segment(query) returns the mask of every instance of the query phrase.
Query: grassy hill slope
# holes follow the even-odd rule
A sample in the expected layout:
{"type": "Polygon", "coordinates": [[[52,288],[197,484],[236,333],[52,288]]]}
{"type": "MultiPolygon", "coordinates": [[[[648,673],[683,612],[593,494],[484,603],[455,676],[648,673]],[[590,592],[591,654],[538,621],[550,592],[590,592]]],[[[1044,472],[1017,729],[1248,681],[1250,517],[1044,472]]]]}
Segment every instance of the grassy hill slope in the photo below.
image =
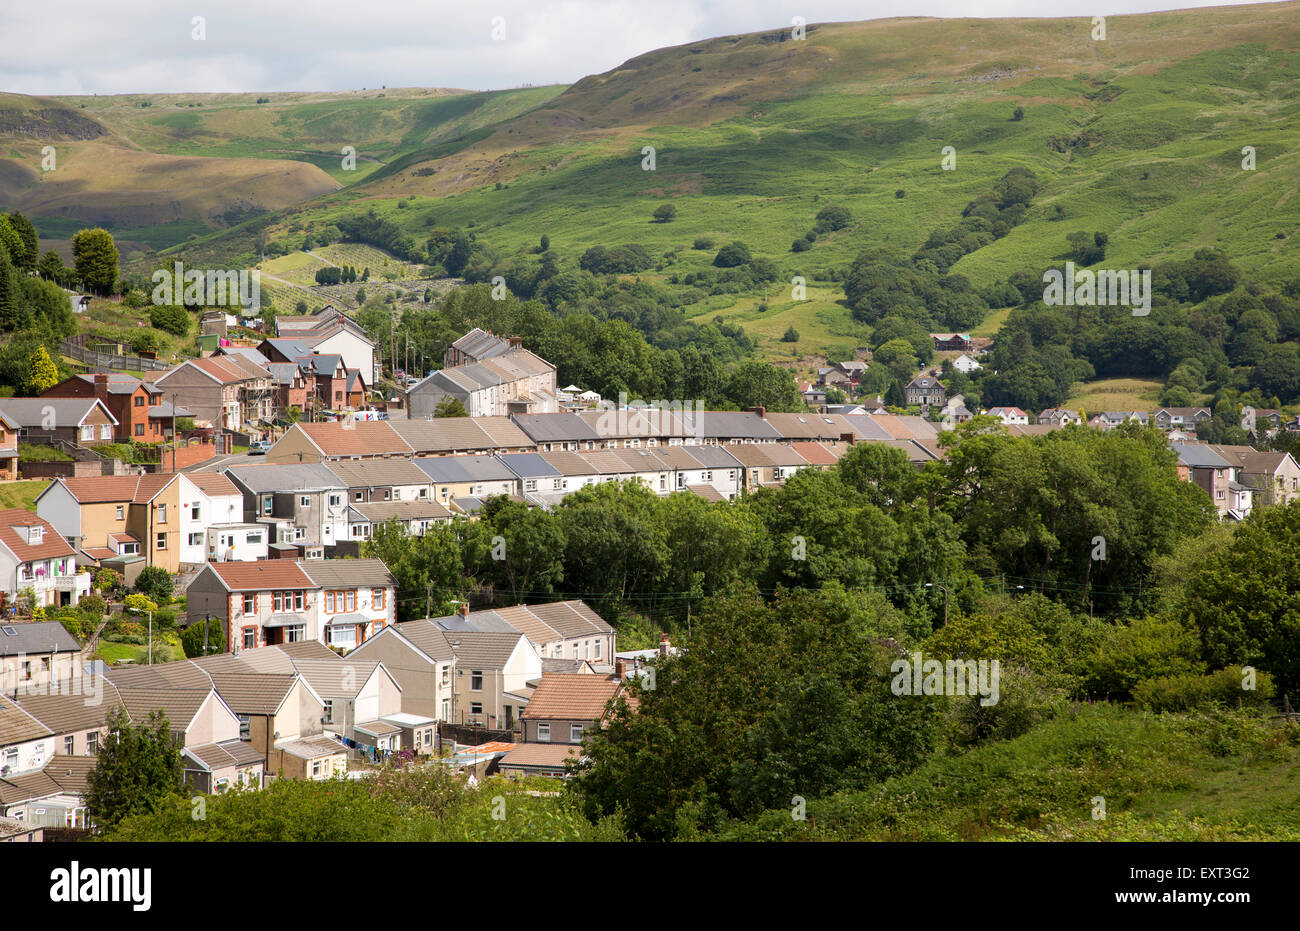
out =
{"type": "MultiPolygon", "coordinates": [[[[1106,40],[1094,42],[1087,19],[961,20],[897,19],[812,26],[803,42],[781,32],[725,37],[642,55],[603,75],[591,76],[523,115],[401,156],[349,190],[290,212],[284,223],[303,228],[371,207],[417,237],[432,224],[467,227],[506,255],[532,248],[542,233],[569,264],[589,246],[637,242],[656,255],[675,250],[660,273],[666,279],[709,264],[713,252],[689,248],[696,238],[744,239],[756,252],[777,260],[783,272],[828,284],[863,247],[888,246],[909,253],[1014,165],[1031,168],[1044,184],[1026,221],[1005,238],[964,258],[954,270],[983,285],[1064,258],[1068,232],[1106,230],[1109,267],[1141,267],[1215,244],[1247,268],[1281,278],[1298,262],[1292,222],[1299,187],[1300,3],[1284,3],[1108,18],[1106,40]],[[795,255],[789,247],[828,202],[850,207],[856,223],[795,255]],[[651,223],[654,208],[670,200],[679,212],[671,223],[651,223]],[[643,146],[656,148],[656,170],[642,171],[643,146]],[[1243,170],[1241,149],[1255,146],[1256,170],[1243,170]],[[940,168],[945,145],[956,151],[956,171],[940,168]]],[[[851,338],[846,310],[831,324],[821,301],[805,324],[842,342],[851,338]]],[[[248,256],[248,241],[234,237],[210,243],[213,252],[248,256]]],[[[750,315],[750,304],[741,301],[723,317],[750,315]]],[[[763,327],[767,354],[790,354],[770,341],[763,327]]]]}
{"type": "Polygon", "coordinates": [[[0,203],[33,216],[44,237],[59,239],[86,225],[104,225],[122,238],[143,240],[158,249],[260,213],[282,211],[360,180],[400,152],[508,118],[557,94],[560,88],[529,88],[484,94],[428,88],[326,93],[124,95],[46,98],[0,95],[0,203]],[[56,170],[42,172],[43,146],[55,146],[56,170]],[[356,150],[355,170],[343,170],[342,148],[348,144],[356,150]]]}

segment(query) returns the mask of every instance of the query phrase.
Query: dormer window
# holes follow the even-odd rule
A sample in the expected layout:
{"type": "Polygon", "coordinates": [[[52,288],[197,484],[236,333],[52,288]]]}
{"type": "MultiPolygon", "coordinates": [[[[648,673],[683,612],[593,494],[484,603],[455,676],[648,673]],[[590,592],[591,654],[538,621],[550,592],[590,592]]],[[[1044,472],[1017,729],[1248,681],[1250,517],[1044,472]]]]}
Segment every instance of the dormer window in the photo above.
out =
{"type": "Polygon", "coordinates": [[[40,525],[33,525],[26,528],[27,532],[27,541],[29,545],[37,545],[41,543],[43,539],[43,527],[40,525]]]}

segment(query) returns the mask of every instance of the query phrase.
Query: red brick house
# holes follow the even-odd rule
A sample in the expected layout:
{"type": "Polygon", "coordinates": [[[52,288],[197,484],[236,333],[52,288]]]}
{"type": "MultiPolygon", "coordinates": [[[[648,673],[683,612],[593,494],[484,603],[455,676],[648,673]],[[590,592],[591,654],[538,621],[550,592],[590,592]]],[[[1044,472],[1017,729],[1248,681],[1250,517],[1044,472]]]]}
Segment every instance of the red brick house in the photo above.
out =
{"type": "Polygon", "coordinates": [[[114,442],[160,443],[171,433],[170,416],[157,416],[163,397],[163,390],[128,374],[76,374],[43,392],[41,397],[62,398],[99,398],[118,422],[114,431],[114,442]]]}

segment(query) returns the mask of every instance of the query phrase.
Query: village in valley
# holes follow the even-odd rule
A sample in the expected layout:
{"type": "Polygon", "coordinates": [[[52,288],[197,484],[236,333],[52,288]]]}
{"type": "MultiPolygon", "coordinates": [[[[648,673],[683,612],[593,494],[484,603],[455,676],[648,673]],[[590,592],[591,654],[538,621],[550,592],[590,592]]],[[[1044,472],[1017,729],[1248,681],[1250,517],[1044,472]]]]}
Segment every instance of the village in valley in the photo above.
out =
{"type": "MultiPolygon", "coordinates": [[[[952,894],[1014,875],[1077,906],[1211,894],[1185,872],[1233,842],[1300,841],[1300,256],[1291,197],[1300,181],[1300,0],[1148,13],[981,11],[809,23],[798,11],[692,1],[668,14],[576,0],[563,10],[505,0],[501,14],[427,8],[288,11],[292,4],[200,15],[82,9],[96,42],[1,12],[0,197],[0,845],[64,904],[190,899],[193,868],[217,841],[279,860],[285,843],[592,842],[635,853],[669,842],[873,842],[902,902],[930,878],[890,852],[912,843],[993,841],[952,894]],[[118,868],[111,857],[175,841],[201,852],[118,868]]],[[[1249,901],[1250,876],[1214,876],[1216,902],[1249,901]]]]}

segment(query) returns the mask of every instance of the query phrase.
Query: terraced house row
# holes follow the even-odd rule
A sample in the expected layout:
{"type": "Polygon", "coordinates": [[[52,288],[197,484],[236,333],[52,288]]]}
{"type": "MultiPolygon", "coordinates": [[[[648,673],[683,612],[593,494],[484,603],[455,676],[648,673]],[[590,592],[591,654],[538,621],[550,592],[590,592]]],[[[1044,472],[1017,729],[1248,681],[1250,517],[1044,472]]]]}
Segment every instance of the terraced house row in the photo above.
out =
{"type": "MultiPolygon", "coordinates": [[[[445,745],[444,726],[485,728],[522,743],[517,770],[563,772],[563,761],[577,752],[584,730],[599,725],[607,703],[624,681],[625,660],[615,653],[614,629],[581,601],[510,607],[393,623],[391,580],[382,562],[345,560],[211,566],[188,586],[189,621],[229,608],[222,627],[231,633],[212,655],[149,666],[114,668],[91,662],[58,622],[34,622],[0,630],[0,657],[23,659],[3,666],[5,688],[0,693],[0,816],[22,828],[87,827],[87,780],[116,710],[138,725],[156,711],[165,715],[182,757],[185,781],[198,793],[261,788],[274,779],[324,780],[400,751],[426,755],[445,745]],[[322,622],[307,634],[333,626],[347,613],[358,637],[374,623],[364,641],[326,646],[313,635],[266,644],[261,633],[291,627],[277,620],[297,613],[322,622]],[[528,714],[535,693],[543,697],[537,716],[528,714]],[[586,696],[577,706],[565,696],[586,696]]],[[[502,756],[517,745],[500,742],[502,756]]]]}

